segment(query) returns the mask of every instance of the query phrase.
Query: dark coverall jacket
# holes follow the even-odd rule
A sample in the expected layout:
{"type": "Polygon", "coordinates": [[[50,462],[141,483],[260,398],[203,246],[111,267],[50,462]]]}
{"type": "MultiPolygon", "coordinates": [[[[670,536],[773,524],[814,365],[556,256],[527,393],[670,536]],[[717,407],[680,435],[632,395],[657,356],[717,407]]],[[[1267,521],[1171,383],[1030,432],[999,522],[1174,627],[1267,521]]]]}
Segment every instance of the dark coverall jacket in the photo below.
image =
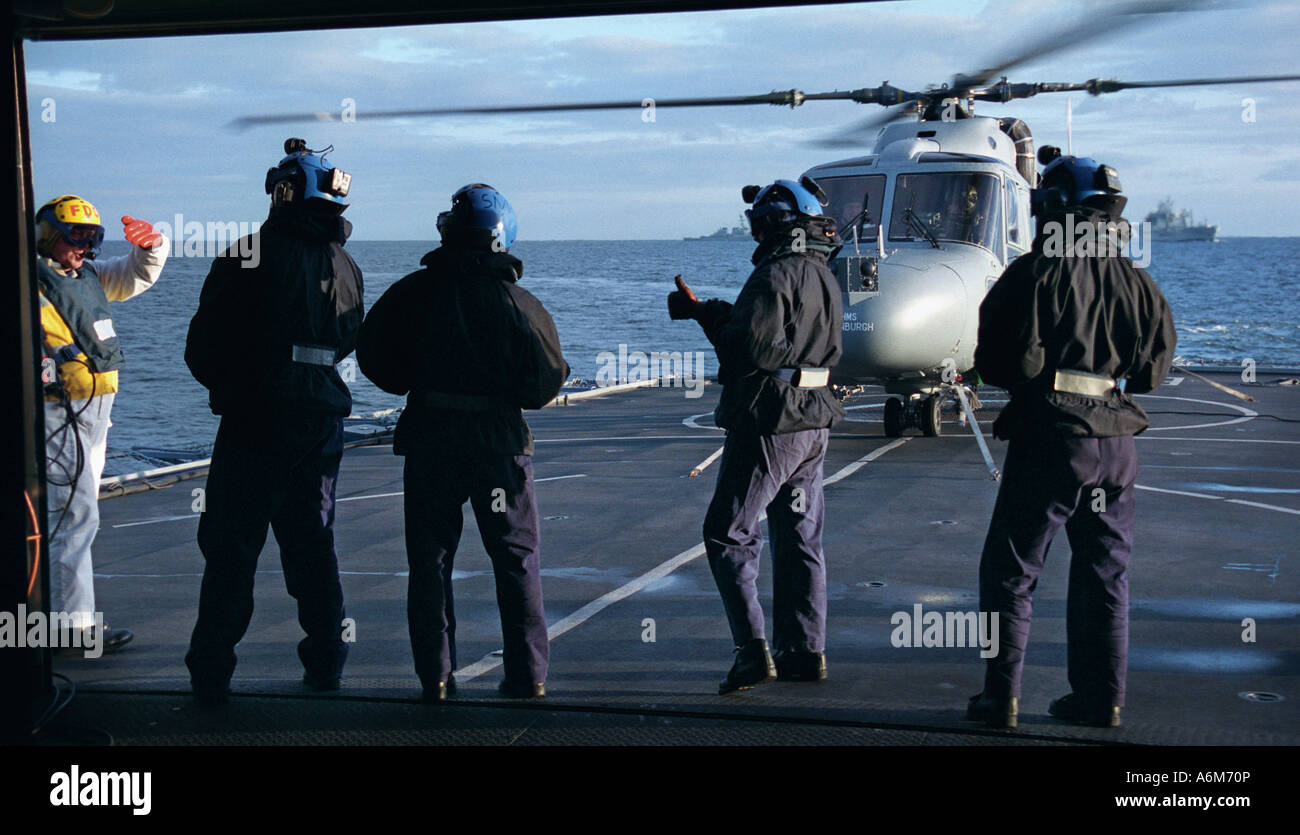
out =
{"type": "Polygon", "coordinates": [[[455,620],[451,583],[452,564],[462,527],[462,505],[469,499],[494,569],[503,626],[505,678],[513,685],[545,682],[549,656],[541,589],[538,522],[532,476],[533,437],[520,409],[540,409],[558,394],[569,373],[551,316],[533,295],[516,284],[524,265],[509,253],[445,246],[423,256],[422,269],[399,280],[383,294],[366,319],[357,349],[361,371],[384,391],[410,395],[395,432],[394,453],[405,456],[405,521],[409,564],[408,620],[417,672],[426,689],[446,680],[456,667],[455,620]]]}
{"type": "Polygon", "coordinates": [[[825,559],[820,545],[825,511],[822,502],[822,467],[831,424],[845,414],[827,387],[800,388],[771,374],[781,369],[834,367],[842,354],[840,289],[826,262],[836,244],[812,232],[805,252],[794,252],[787,241],[778,247],[762,244],[752,257],[756,266],[733,305],[717,299],[705,302],[697,317],[719,356],[719,380],[724,386],[714,423],[728,430],[714,495],[703,523],[706,550],[726,611],[736,646],[767,635],[757,592],[758,559],[761,551],[760,516],[768,512],[774,575],[774,645],[776,649],[819,653],[825,648],[825,559]]]}
{"type": "Polygon", "coordinates": [[[331,208],[320,210],[293,205],[274,208],[260,230],[214,260],[187,335],[185,360],[195,378],[208,389],[211,409],[222,418],[212,457],[197,540],[206,560],[198,617],[187,659],[195,689],[220,690],[227,685],[236,663],[234,647],[247,630],[253,608],[252,582],[269,523],[280,546],[286,586],[298,603],[300,623],[307,635],[297,650],[309,678],[324,684],[340,675],[347,649],[340,637],[344,612],[332,529],[337,478],[342,452],[342,420],[351,410],[351,395],[336,366],[352,351],[364,316],[362,272],[343,247],[352,227],[331,208]]]}
{"type": "MultiPolygon", "coordinates": [[[[1098,707],[1123,705],[1127,655],[1127,565],[1132,546],[1137,462],[1133,437],[1149,425],[1148,417],[1130,395],[1154,391],[1170,370],[1177,339],[1169,306],[1151,276],[1123,256],[1053,257],[1044,254],[1041,233],[1032,251],[1012,263],[982,301],[975,368],[986,382],[1008,389],[1012,398],[994,425],[994,436],[1010,440],[1003,476],[980,566],[981,610],[1000,613],[1000,652],[988,662],[984,694],[993,698],[1018,697],[1034,587],[1053,536],[1064,525],[1072,550],[1067,619],[1070,681],[1075,694],[1098,707]],[[1055,390],[1057,370],[1084,372],[1126,382],[1123,389],[1095,396],[1055,390]]],[[[1109,216],[1094,209],[1073,207],[1074,221],[1107,224],[1109,216]]]]}

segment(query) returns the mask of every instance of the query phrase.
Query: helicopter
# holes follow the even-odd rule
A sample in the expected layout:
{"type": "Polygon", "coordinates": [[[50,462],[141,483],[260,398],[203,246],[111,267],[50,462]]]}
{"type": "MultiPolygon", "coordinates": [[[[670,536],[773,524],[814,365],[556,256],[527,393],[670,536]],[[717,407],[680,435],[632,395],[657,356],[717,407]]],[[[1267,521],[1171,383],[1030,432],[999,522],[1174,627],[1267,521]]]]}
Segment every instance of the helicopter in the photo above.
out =
{"type": "MultiPolygon", "coordinates": [[[[366,119],[643,109],[649,101],[657,108],[766,105],[797,107],[812,101],[842,100],[886,106],[887,110],[817,144],[822,147],[862,149],[870,132],[877,132],[871,152],[818,164],[804,171],[823,191],[826,214],[836,219],[843,246],[830,265],[843,293],[843,356],[832,371],[831,382],[842,390],[879,383],[889,396],[883,407],[884,434],[895,438],[911,427],[930,437],[942,434],[942,408],[956,400],[960,419],[971,426],[992,472],[997,476],[973,413],[978,404],[974,357],[980,303],[1009,263],[1029,250],[1034,237],[1030,192],[1038,183],[1034,138],[1028,125],[1018,118],[975,115],[975,102],[1005,103],[1046,93],[1083,92],[1096,96],[1132,89],[1297,81],[1300,74],[1128,82],[1098,78],[1076,83],[1012,83],[1005,73],[1035,58],[1115,33],[1121,27],[1206,4],[1170,0],[1121,4],[1040,36],[987,68],[915,91],[884,83],[875,87],[807,93],[793,88],[755,95],[540,104],[422,108],[367,112],[366,119]]],[[[331,111],[242,117],[229,124],[238,129],[270,124],[335,120],[331,111]]]]}

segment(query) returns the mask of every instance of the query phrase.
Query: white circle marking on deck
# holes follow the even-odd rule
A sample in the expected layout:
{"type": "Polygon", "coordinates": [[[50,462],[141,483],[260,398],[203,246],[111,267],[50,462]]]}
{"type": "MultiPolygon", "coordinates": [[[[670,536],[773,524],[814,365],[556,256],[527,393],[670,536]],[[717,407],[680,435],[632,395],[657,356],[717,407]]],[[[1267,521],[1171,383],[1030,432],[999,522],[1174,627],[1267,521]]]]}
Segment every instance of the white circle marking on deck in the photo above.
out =
{"type": "Polygon", "coordinates": [[[1224,402],[1164,395],[1139,394],[1134,397],[1176,400],[1203,404],[1220,406],[1234,409],[1242,413],[1243,417],[1236,418],[1215,422],[1191,425],[1183,425],[1167,427],[1150,427],[1145,431],[1163,431],[1186,430],[1222,426],[1245,422],[1259,416],[1259,413],[1247,408],[1230,403],[1224,402]]]}
{"type": "Polygon", "coordinates": [[[711,426],[702,426],[696,423],[696,419],[708,416],[712,416],[713,412],[708,412],[692,415],[682,420],[683,425],[695,429],[706,430],[725,431],[721,427],[711,426]]]}

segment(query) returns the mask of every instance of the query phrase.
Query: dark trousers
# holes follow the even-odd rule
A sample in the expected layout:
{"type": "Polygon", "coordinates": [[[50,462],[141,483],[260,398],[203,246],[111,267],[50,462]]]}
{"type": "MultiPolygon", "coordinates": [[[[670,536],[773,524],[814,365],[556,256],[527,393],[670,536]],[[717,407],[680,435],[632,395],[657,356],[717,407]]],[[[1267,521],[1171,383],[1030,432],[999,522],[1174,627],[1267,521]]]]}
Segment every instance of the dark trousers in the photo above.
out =
{"type": "Polygon", "coordinates": [[[452,587],[453,562],[462,531],[462,506],[470,500],[485,549],[492,563],[502,627],[504,678],[517,685],[545,682],[548,670],[549,648],[540,577],[539,529],[531,456],[490,453],[453,453],[420,449],[407,452],[405,466],[405,527],[409,567],[408,624],[417,674],[425,688],[434,687],[456,669],[456,624],[452,587]]]}
{"type": "Polygon", "coordinates": [[[824,520],[822,477],[830,430],[820,429],[774,435],[728,432],[719,466],[717,485],[705,518],[703,536],[709,563],[724,604],[735,645],[766,636],[764,614],[758,598],[757,581],[762,543],[758,517],[767,510],[773,563],[774,650],[822,652],[825,644],[826,602],[825,560],[821,544],[824,520]]]}
{"type": "Polygon", "coordinates": [[[1032,596],[1054,535],[1064,526],[1072,549],[1067,605],[1068,675],[1072,691],[1093,704],[1124,705],[1128,642],[1128,566],[1133,540],[1137,464],[1134,437],[1065,438],[1052,435],[1017,436],[1009,444],[1000,487],[980,563],[980,610],[999,614],[999,651],[987,664],[984,692],[994,698],[1018,697],[1032,613],[1032,596]]]}
{"type": "Polygon", "coordinates": [[[307,636],[298,645],[298,655],[307,673],[322,677],[340,676],[348,650],[341,637],[344,608],[333,535],[336,484],[343,448],[342,421],[336,416],[311,414],[265,420],[234,416],[223,416],[217,435],[204,496],[206,507],[199,522],[198,543],[205,560],[198,615],[186,661],[195,687],[221,687],[229,682],[237,662],[234,648],[246,632],[254,609],[253,588],[257,562],[270,526],[279,545],[286,586],[298,605],[298,620],[307,636]]]}

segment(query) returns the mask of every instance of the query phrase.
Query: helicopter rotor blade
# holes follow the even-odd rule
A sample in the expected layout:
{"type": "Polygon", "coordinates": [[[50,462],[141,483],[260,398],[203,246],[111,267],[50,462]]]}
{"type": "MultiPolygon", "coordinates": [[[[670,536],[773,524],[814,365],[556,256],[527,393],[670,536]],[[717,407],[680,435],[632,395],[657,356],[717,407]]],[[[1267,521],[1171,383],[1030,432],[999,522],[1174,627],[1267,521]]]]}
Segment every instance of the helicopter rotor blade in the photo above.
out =
{"type": "MultiPolygon", "coordinates": [[[[1082,20],[1077,20],[1034,41],[1019,52],[973,74],[956,74],[951,83],[917,92],[892,87],[889,83],[854,90],[807,93],[793,88],[755,95],[676,98],[621,101],[402,109],[364,112],[363,118],[376,120],[441,116],[571,112],[628,109],[762,105],[797,107],[809,100],[840,100],[886,105],[888,109],[811,144],[826,148],[860,147],[864,136],[942,99],[961,98],[1005,102],[1051,92],[1086,91],[1094,96],[1126,89],[1254,83],[1300,80],[1300,76],[1257,76],[1233,78],[1127,82],[1096,78],[1083,83],[1007,83],[1004,72],[1041,56],[1072,47],[1103,36],[1112,36],[1121,28],[1151,19],[1154,14],[1191,10],[1210,5],[1213,0],[1129,0],[1082,20]]],[[[226,127],[240,131],[257,126],[293,123],[342,121],[342,114],[327,111],[253,115],[235,118],[226,127]]]]}
{"type": "Polygon", "coordinates": [[[1273,75],[1269,76],[1250,76],[1204,79],[1177,79],[1154,81],[1125,82],[1113,79],[1094,78],[1085,82],[1073,83],[1042,82],[1038,83],[1010,83],[1005,81],[980,89],[968,91],[970,96],[978,100],[1006,103],[1015,99],[1025,99],[1044,93],[1083,91],[1095,96],[1130,89],[1148,89],[1170,87],[1180,87],[1300,81],[1300,75],[1273,75]]]}
{"type": "Polygon", "coordinates": [[[909,93],[890,88],[887,83],[877,90],[906,95],[906,101],[900,96],[879,96],[871,99],[857,98],[862,104],[871,101],[879,103],[905,102],[889,109],[886,113],[867,118],[830,137],[810,143],[817,147],[830,148],[856,147],[862,144],[863,135],[903,118],[919,104],[923,107],[936,99],[972,96],[979,99],[1005,101],[1015,98],[1026,98],[1041,92],[1053,92],[1071,89],[1089,89],[1084,86],[1061,85],[1059,90],[1028,84],[1009,85],[1005,81],[989,89],[984,89],[1010,69],[1038,57],[1071,47],[1102,36],[1113,36],[1118,29],[1148,19],[1151,14],[1183,10],[1206,4],[1207,0],[1136,0],[1119,5],[1100,14],[1070,24],[1033,42],[1023,50],[973,74],[957,74],[949,85],[919,93],[909,93]]]}
{"type": "Polygon", "coordinates": [[[1186,79],[1155,81],[1127,82],[1102,79],[1092,79],[1082,87],[1094,96],[1129,89],[1219,85],[1225,85],[1245,83],[1267,83],[1291,81],[1300,81],[1300,75],[1282,75],[1278,76],[1252,76],[1206,79],[1186,79]]]}
{"type": "MultiPolygon", "coordinates": [[[[368,120],[461,115],[477,115],[630,109],[748,105],[765,105],[797,107],[807,100],[860,100],[865,91],[835,91],[819,93],[807,93],[793,89],[756,95],[662,99],[650,98],[628,101],[433,108],[390,110],[366,112],[363,117],[368,120]]],[[[238,130],[264,125],[319,121],[340,121],[340,115],[330,112],[312,112],[239,117],[228,123],[226,127],[238,130]]]]}
{"type": "Polygon", "coordinates": [[[1114,36],[1119,28],[1147,21],[1152,14],[1190,10],[1200,6],[1208,5],[1207,0],[1155,0],[1146,2],[1138,1],[1118,5],[1101,13],[1072,23],[1033,42],[1023,50],[1000,61],[995,65],[970,74],[958,74],[953,81],[948,96],[961,96],[971,89],[985,86],[1014,68],[1044,55],[1070,48],[1101,37],[1114,36]]]}

